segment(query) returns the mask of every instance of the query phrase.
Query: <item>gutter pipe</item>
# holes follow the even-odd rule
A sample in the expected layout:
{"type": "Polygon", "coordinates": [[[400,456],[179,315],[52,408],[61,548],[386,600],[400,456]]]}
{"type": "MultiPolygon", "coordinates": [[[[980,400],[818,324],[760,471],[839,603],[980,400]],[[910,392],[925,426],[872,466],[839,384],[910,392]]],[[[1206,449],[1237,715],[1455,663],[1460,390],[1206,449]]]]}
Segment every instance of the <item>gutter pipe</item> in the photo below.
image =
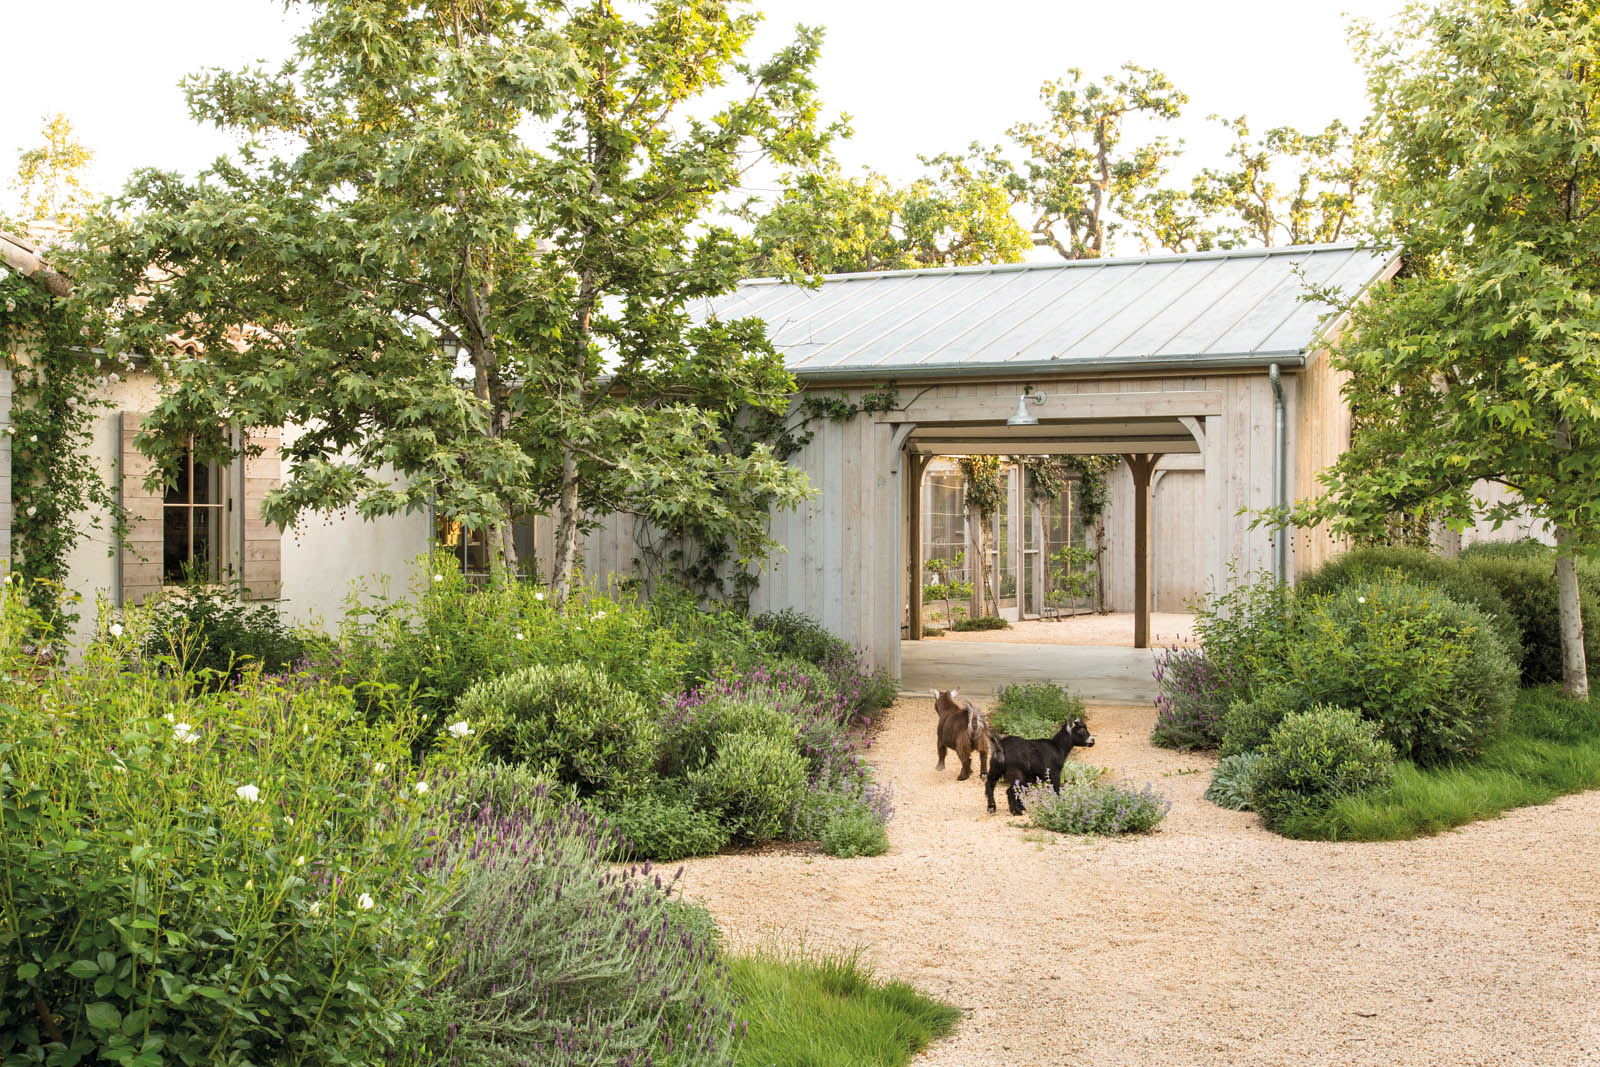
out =
{"type": "MultiPolygon", "coordinates": [[[[1279,364],[1275,362],[1269,365],[1269,378],[1274,394],[1275,428],[1274,457],[1274,504],[1280,515],[1287,507],[1287,470],[1286,455],[1287,449],[1286,412],[1279,364]]],[[[1287,584],[1287,527],[1279,526],[1274,535],[1274,566],[1276,582],[1281,586],[1287,584]]]]}

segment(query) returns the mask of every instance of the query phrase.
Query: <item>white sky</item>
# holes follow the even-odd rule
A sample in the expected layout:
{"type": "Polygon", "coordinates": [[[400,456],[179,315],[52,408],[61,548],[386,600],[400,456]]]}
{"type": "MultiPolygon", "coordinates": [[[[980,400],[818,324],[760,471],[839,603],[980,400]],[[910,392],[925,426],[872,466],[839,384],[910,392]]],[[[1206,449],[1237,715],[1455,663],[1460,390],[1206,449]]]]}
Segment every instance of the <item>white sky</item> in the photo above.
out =
{"type": "MultiPolygon", "coordinates": [[[[850,171],[866,164],[903,181],[919,172],[916,155],[959,150],[975,139],[998,142],[1009,124],[1038,115],[1038,86],[1075,66],[1092,75],[1112,71],[1128,60],[1163,70],[1191,98],[1188,112],[1170,131],[1191,143],[1194,166],[1218,160],[1225,145],[1204,119],[1210,113],[1248,114],[1255,131],[1286,124],[1319,128],[1334,116],[1357,121],[1366,111],[1361,75],[1346,42],[1347,13],[1386,22],[1403,6],[1400,0],[1212,0],[1137,0],[1096,4],[1023,0],[756,0],[769,19],[757,44],[762,54],[781,46],[795,22],[823,25],[828,33],[817,80],[829,108],[850,113],[857,134],[837,152],[850,171]]],[[[98,192],[112,192],[139,166],[194,172],[229,145],[227,138],[190,120],[178,82],[183,75],[209,66],[235,68],[256,60],[282,61],[303,13],[285,14],[281,0],[0,0],[0,36],[6,56],[6,89],[0,97],[0,202],[9,202],[17,152],[37,144],[42,117],[60,111],[70,116],[82,142],[97,153],[89,183],[98,192]]]]}

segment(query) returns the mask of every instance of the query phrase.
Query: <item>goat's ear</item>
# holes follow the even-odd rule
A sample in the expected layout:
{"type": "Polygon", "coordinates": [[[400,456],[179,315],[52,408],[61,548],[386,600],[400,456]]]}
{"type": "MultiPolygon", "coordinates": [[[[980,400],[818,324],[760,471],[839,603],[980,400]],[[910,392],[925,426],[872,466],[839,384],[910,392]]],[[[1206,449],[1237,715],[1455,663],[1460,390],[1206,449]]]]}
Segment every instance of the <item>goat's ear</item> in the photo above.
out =
{"type": "Polygon", "coordinates": [[[940,694],[940,690],[935,688],[930,690],[935,701],[939,700],[940,694]]]}
{"type": "Polygon", "coordinates": [[[950,692],[950,697],[954,699],[958,698],[960,693],[960,689],[952,689],[950,692]]]}

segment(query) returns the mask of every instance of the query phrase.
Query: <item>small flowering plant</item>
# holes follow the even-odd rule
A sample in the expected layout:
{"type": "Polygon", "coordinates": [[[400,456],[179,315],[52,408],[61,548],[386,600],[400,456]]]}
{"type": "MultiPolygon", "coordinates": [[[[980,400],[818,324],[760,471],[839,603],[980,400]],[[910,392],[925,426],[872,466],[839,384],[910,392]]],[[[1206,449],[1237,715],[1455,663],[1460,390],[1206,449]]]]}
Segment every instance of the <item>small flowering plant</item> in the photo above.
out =
{"type": "Polygon", "coordinates": [[[1033,824],[1043,829],[1070,834],[1113,835],[1150,832],[1159,824],[1171,808],[1171,800],[1149,783],[1139,788],[1116,782],[1101,784],[1092,779],[1063,782],[1059,796],[1045,782],[1019,789],[1019,795],[1033,824]]]}
{"type": "MultiPolygon", "coordinates": [[[[0,771],[6,847],[0,850],[0,913],[10,916],[8,982],[0,985],[0,1028],[15,1038],[11,1054],[46,1063],[51,1042],[82,1062],[156,1062],[199,1065],[233,1061],[382,1062],[387,1048],[403,1036],[403,1018],[422,1004],[449,884],[419,873],[431,797],[399,799],[371,769],[375,759],[406,768],[409,781],[439,777],[444,766],[415,767],[411,732],[392,723],[367,721],[347,690],[324,682],[288,684],[250,675],[232,692],[210,691],[172,668],[126,661],[124,648],[91,645],[82,663],[44,676],[23,674],[26,659],[15,643],[0,642],[0,735],[8,739],[0,771]],[[272,986],[249,979],[261,973],[277,976],[272,986]],[[40,1025],[41,1004],[57,1035],[40,1025]]],[[[0,614],[24,609],[13,600],[0,602],[0,614]]]]}

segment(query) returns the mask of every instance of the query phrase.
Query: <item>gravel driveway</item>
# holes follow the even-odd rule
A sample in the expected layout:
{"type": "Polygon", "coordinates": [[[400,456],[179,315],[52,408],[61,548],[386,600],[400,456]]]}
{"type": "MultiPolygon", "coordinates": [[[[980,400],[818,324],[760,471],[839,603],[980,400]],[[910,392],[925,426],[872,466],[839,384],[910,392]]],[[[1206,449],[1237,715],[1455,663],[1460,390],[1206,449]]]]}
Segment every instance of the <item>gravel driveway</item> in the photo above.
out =
{"type": "Polygon", "coordinates": [[[1139,783],[1153,781],[1175,799],[1172,811],[1155,835],[1114,841],[1061,837],[1023,828],[1021,819],[985,814],[980,780],[956,783],[954,758],[936,773],[932,700],[904,699],[893,708],[871,753],[881,775],[895,783],[897,811],[886,856],[851,860],[778,852],[713,857],[689,862],[685,891],[707,902],[735,946],[803,935],[813,944],[863,946],[881,975],[900,977],[966,1011],[955,1032],[914,1061],[932,1067],[1095,1065],[1600,1065],[1600,790],[1428,839],[1379,845],[1297,843],[1269,835],[1250,814],[1225,812],[1202,800],[1211,760],[1154,749],[1146,741],[1154,712],[1140,708],[1092,707],[1089,718],[1099,744],[1084,755],[1139,783]]]}

